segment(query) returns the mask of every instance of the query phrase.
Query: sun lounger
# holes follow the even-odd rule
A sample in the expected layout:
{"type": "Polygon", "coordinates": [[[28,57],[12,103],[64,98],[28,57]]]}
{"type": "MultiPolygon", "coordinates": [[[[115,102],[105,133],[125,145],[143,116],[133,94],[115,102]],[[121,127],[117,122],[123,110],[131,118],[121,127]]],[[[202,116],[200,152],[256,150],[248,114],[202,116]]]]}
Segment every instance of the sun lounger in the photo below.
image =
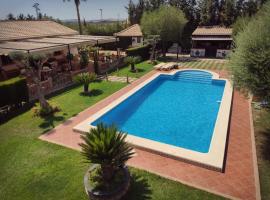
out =
{"type": "Polygon", "coordinates": [[[164,64],[165,66],[165,63],[161,62],[163,63],[160,63],[154,66],[154,69],[159,70],[163,67],[164,64]]]}
{"type": "Polygon", "coordinates": [[[161,70],[170,70],[176,67],[177,65],[178,64],[174,62],[170,62],[166,64],[162,67],[161,66],[161,70]]]}

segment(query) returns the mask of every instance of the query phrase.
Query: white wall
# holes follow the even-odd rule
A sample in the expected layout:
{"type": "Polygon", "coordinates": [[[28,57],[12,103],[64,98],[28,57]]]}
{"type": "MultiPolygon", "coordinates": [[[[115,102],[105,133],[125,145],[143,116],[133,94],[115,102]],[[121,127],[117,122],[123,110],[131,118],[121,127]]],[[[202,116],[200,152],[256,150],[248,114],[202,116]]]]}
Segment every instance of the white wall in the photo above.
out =
{"type": "Polygon", "coordinates": [[[193,48],[192,48],[190,53],[191,57],[205,57],[205,49],[199,49],[195,48],[197,49],[193,48]]]}
{"type": "Polygon", "coordinates": [[[227,56],[230,52],[230,50],[218,49],[217,48],[217,52],[216,57],[219,58],[223,58],[227,57],[227,56]]]}
{"type": "Polygon", "coordinates": [[[143,37],[132,37],[132,46],[139,46],[143,44],[143,37]]]}

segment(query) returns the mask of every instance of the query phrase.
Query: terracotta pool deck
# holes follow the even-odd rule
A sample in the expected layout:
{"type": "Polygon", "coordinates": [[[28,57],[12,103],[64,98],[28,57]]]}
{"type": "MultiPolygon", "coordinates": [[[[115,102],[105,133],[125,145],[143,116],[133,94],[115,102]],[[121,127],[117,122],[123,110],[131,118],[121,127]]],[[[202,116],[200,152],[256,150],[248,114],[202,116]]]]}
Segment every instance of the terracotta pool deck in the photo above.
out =
{"type": "MultiPolygon", "coordinates": [[[[260,195],[258,173],[256,157],[255,146],[250,104],[249,100],[235,90],[233,97],[231,116],[228,140],[227,154],[223,173],[211,170],[184,162],[152,153],[144,150],[136,149],[136,156],[128,162],[129,165],[155,173],[167,178],[198,188],[226,197],[232,199],[240,199],[251,200],[260,199],[260,195]]],[[[49,132],[41,136],[40,139],[74,149],[80,150],[78,143],[81,143],[80,134],[72,130],[73,127],[121,96],[151,76],[156,72],[152,71],[129,85],[73,117],[49,132]]],[[[214,71],[221,75],[221,77],[227,73],[220,71],[214,71]]]]}

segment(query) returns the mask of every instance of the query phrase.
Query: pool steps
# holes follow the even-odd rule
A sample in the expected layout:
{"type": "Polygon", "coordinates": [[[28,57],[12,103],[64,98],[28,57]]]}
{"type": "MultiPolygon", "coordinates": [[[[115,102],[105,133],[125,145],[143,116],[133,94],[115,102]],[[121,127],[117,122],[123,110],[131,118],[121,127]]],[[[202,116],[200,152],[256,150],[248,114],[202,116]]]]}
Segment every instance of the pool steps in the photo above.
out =
{"type": "Polygon", "coordinates": [[[212,82],[212,75],[206,74],[198,74],[200,73],[196,74],[187,72],[181,72],[183,73],[179,73],[174,76],[173,77],[172,79],[174,80],[186,82],[193,82],[207,84],[211,84],[212,82]]]}

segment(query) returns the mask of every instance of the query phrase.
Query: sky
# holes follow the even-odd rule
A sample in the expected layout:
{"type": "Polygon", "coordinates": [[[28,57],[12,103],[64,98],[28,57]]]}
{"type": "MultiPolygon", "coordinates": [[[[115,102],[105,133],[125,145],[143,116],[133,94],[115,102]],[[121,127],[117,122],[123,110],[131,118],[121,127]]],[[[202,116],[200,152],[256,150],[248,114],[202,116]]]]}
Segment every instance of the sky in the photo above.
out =
{"type": "MultiPolygon", "coordinates": [[[[42,13],[46,13],[49,16],[53,16],[54,18],[65,19],[77,19],[76,11],[75,6],[73,0],[63,2],[63,0],[0,0],[0,19],[5,19],[10,12],[16,16],[21,13],[25,14],[25,15],[29,13],[36,16],[35,9],[32,7],[34,3],[39,3],[39,7],[42,13]]],[[[103,9],[103,19],[113,18],[116,19],[127,19],[127,12],[125,8],[129,1],[130,0],[88,0],[85,2],[81,0],[80,8],[81,18],[85,18],[87,20],[93,20],[100,19],[100,13],[99,9],[103,9]]]]}

